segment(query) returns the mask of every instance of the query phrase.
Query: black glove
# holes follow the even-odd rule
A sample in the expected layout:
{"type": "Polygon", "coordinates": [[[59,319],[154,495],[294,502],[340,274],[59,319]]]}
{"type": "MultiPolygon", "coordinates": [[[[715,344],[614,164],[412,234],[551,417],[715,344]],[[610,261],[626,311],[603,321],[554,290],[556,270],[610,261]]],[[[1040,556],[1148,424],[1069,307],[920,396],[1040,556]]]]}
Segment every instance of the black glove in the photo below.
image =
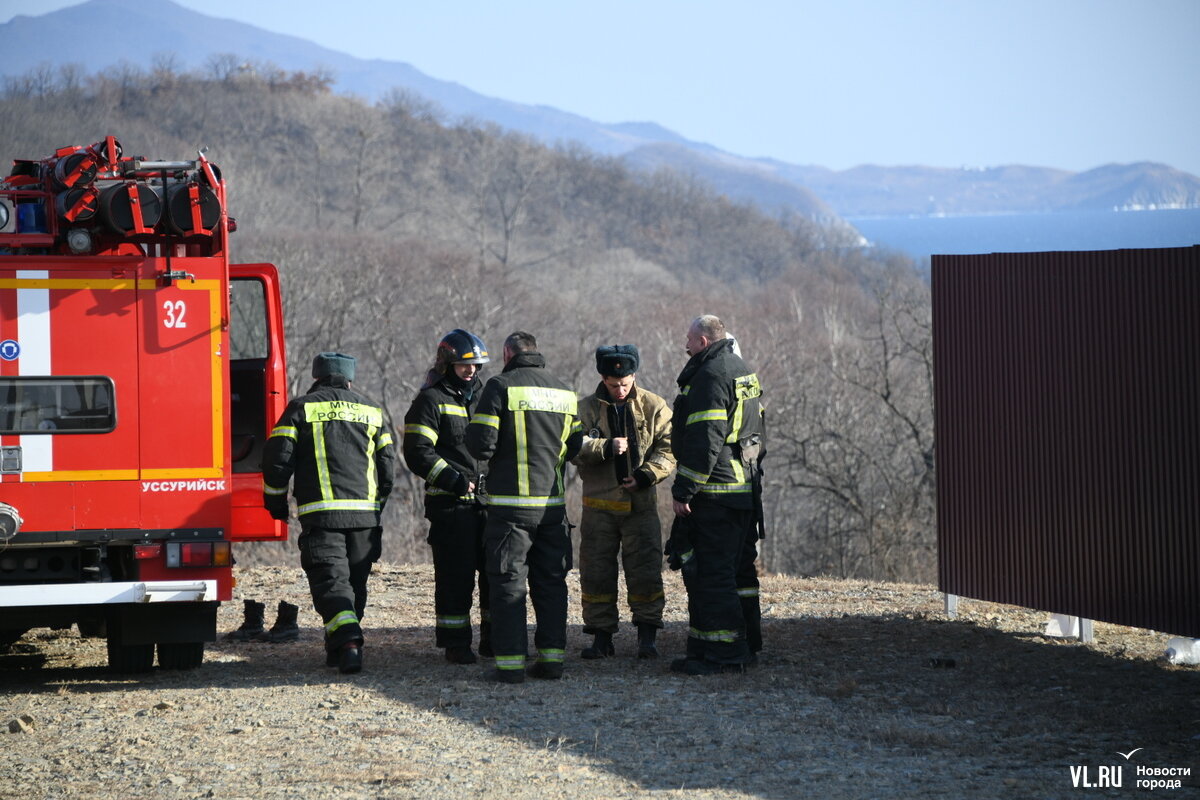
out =
{"type": "Polygon", "coordinates": [[[277,506],[271,506],[267,508],[272,518],[278,521],[288,521],[289,517],[289,512],[288,507],[285,505],[281,507],[277,506]]]}
{"type": "Polygon", "coordinates": [[[671,531],[665,547],[664,553],[667,557],[668,565],[671,570],[681,570],[694,565],[694,552],[689,537],[684,529],[684,524],[681,518],[676,517],[672,525],[671,531]]]}
{"type": "Polygon", "coordinates": [[[639,490],[643,490],[649,488],[653,483],[653,477],[648,470],[639,467],[632,475],[639,490]]]}

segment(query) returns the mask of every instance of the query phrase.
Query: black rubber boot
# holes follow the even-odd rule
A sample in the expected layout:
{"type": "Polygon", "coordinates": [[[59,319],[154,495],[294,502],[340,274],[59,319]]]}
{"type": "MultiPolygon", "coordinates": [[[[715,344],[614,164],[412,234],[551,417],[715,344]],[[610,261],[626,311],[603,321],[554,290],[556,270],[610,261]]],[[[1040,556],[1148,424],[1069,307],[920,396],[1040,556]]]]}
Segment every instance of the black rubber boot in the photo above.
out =
{"type": "Polygon", "coordinates": [[[276,621],[269,631],[263,631],[256,636],[255,640],[275,643],[295,641],[299,639],[299,630],[297,622],[298,614],[298,607],[285,601],[281,601],[278,606],[276,621]]]}
{"type": "Polygon", "coordinates": [[[496,682],[510,684],[518,684],[523,683],[525,679],[525,675],[524,671],[518,670],[504,670],[497,668],[488,671],[483,678],[490,682],[496,682]]]}
{"type": "Polygon", "coordinates": [[[359,642],[351,642],[343,646],[339,653],[338,670],[344,674],[352,674],[361,671],[363,663],[362,646],[359,642]]]}
{"type": "Polygon", "coordinates": [[[445,658],[449,663],[456,664],[473,664],[477,662],[476,656],[469,646],[453,646],[445,648],[445,658]]]}
{"type": "Polygon", "coordinates": [[[532,677],[540,679],[561,679],[563,674],[563,664],[560,662],[555,662],[537,661],[528,670],[528,674],[532,677]]]}
{"type": "Polygon", "coordinates": [[[229,641],[242,642],[250,641],[264,632],[264,620],[265,604],[250,600],[244,600],[244,621],[239,628],[227,634],[224,638],[229,641]]]}
{"type": "Polygon", "coordinates": [[[615,649],[612,642],[613,634],[606,632],[598,632],[594,634],[593,643],[581,651],[581,658],[590,660],[606,658],[615,655],[615,649]]]}
{"type": "Polygon", "coordinates": [[[640,659],[650,659],[657,658],[659,655],[655,642],[658,628],[652,624],[646,623],[637,623],[638,635],[638,648],[637,657],[640,659]]]}
{"type": "Polygon", "coordinates": [[[676,658],[671,665],[671,671],[693,676],[702,676],[720,674],[743,674],[747,667],[743,664],[728,664],[712,662],[704,659],[684,658],[676,658]]]}

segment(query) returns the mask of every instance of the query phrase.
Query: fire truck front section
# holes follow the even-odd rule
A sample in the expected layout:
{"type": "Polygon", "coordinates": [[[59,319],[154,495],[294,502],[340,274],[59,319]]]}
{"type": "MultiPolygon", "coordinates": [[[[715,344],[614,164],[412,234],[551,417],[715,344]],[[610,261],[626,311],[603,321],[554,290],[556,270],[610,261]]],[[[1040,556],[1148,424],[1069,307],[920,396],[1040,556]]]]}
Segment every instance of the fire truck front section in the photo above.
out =
{"type": "Polygon", "coordinates": [[[110,667],[127,673],[160,667],[189,669],[202,663],[204,643],[215,639],[217,604],[232,597],[233,542],[238,539],[282,539],[287,531],[261,508],[257,458],[272,421],[287,401],[278,276],[271,265],[231,266],[228,262],[224,183],[204,157],[186,163],[124,158],[113,136],[88,148],[64,148],[42,162],[16,162],[12,175],[0,184],[0,205],[9,207],[17,224],[6,234],[0,226],[0,645],[33,628],[78,626],[81,634],[106,636],[110,667]]]}

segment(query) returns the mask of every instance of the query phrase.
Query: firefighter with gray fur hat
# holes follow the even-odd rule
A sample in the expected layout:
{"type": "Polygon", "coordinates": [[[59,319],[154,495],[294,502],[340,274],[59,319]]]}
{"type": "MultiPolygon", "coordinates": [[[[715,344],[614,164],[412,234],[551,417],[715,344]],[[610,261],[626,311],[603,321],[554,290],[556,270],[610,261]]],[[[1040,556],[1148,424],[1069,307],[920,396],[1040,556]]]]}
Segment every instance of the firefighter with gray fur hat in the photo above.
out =
{"type": "Polygon", "coordinates": [[[290,480],[301,528],[298,544],[315,608],[325,623],[326,664],[349,674],[362,668],[363,633],[361,622],[366,607],[368,577],[381,549],[380,515],[393,485],[396,453],[393,437],[381,407],[351,389],[355,374],[355,358],[341,353],[327,352],[315,356],[312,375],[315,381],[308,393],[291,401],[272,430],[265,446],[262,461],[264,505],[275,519],[286,520],[289,515],[287,495],[290,480]]]}
{"type": "Polygon", "coordinates": [[[575,460],[583,485],[580,551],[580,572],[584,632],[593,634],[593,643],[580,653],[584,659],[597,659],[615,655],[613,637],[618,629],[618,554],[625,574],[627,600],[638,635],[638,658],[657,657],[655,639],[662,622],[665,601],[662,576],[662,531],[659,519],[656,486],[670,474],[676,463],[671,451],[671,408],[663,398],[637,385],[635,376],[641,361],[635,345],[611,345],[596,349],[596,367],[602,379],[594,392],[580,399],[578,412],[585,439],[575,460]]]}

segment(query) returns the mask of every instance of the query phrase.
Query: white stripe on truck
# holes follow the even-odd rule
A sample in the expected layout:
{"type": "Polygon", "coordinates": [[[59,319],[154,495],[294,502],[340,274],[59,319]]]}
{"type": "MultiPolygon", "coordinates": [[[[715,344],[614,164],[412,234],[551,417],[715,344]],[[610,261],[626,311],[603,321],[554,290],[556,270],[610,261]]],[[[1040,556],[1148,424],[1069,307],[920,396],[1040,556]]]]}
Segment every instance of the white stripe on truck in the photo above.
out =
{"type": "MultiPolygon", "coordinates": [[[[52,376],[51,350],[50,290],[46,288],[16,289],[18,322],[17,335],[21,350],[18,365],[18,373],[23,376],[52,376]]],[[[55,437],[48,435],[19,436],[19,443],[22,449],[22,469],[27,472],[53,472],[53,442],[55,437]]],[[[17,279],[49,280],[49,272],[42,270],[21,270],[16,273],[17,279]]]]}

